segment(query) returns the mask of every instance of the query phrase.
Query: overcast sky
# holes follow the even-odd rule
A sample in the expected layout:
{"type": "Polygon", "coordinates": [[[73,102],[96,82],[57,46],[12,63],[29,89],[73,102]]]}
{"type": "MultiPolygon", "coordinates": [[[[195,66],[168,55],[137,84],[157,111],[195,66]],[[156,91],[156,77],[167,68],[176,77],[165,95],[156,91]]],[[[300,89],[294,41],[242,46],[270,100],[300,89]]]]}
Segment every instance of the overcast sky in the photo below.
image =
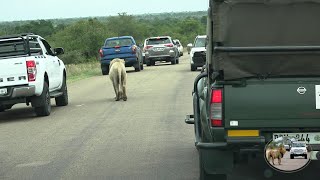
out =
{"type": "Polygon", "coordinates": [[[1,0],[0,21],[30,20],[43,19],[83,17],[101,16],[118,15],[118,13],[125,12],[130,15],[150,13],[172,12],[195,11],[203,11],[208,9],[208,0],[76,0],[7,0],[1,0]]]}

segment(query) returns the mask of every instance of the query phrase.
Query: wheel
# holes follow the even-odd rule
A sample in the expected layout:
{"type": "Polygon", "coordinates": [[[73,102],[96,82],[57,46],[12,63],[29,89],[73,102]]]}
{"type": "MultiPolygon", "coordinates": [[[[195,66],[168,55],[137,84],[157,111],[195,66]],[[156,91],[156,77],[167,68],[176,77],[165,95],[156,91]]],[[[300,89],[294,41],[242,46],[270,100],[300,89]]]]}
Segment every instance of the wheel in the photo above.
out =
{"type": "Polygon", "coordinates": [[[145,69],[144,68],[143,64],[141,64],[140,67],[141,70],[145,69]]]}
{"type": "Polygon", "coordinates": [[[109,66],[104,66],[106,67],[101,67],[102,73],[102,75],[108,75],[109,73],[109,66]]]}
{"type": "Polygon", "coordinates": [[[11,105],[0,105],[0,112],[4,112],[5,110],[12,109],[10,108],[14,105],[9,104],[11,105]]]}
{"type": "Polygon", "coordinates": [[[64,106],[68,105],[68,93],[66,81],[66,77],[64,75],[63,79],[63,83],[61,88],[61,92],[64,93],[60,96],[55,98],[56,105],[59,106],[64,106]]]}
{"type": "Polygon", "coordinates": [[[171,63],[172,65],[176,64],[176,58],[172,58],[171,63]]]}
{"type": "Polygon", "coordinates": [[[147,61],[146,59],[146,64],[147,66],[151,66],[151,60],[149,58],[147,61]]]}
{"type": "Polygon", "coordinates": [[[227,180],[227,175],[225,174],[208,174],[206,173],[202,162],[200,157],[199,164],[200,162],[200,180],[227,180]]]}
{"type": "Polygon", "coordinates": [[[134,65],[134,67],[136,72],[138,72],[142,69],[141,68],[139,61],[134,65]]]}
{"type": "Polygon", "coordinates": [[[307,159],[307,155],[304,155],[304,158],[307,159]]]}
{"type": "Polygon", "coordinates": [[[155,66],[155,61],[150,61],[151,65],[154,66],[155,66]]]}
{"type": "Polygon", "coordinates": [[[294,156],[292,155],[290,155],[290,159],[294,159],[294,156]]]}
{"type": "Polygon", "coordinates": [[[35,112],[37,116],[46,116],[50,115],[51,111],[51,101],[49,91],[48,84],[49,83],[45,82],[44,83],[42,94],[38,97],[37,97],[40,102],[40,106],[36,107],[35,108],[35,112]]]}
{"type": "Polygon", "coordinates": [[[191,71],[196,71],[197,69],[197,67],[193,65],[191,65],[191,71]]]}

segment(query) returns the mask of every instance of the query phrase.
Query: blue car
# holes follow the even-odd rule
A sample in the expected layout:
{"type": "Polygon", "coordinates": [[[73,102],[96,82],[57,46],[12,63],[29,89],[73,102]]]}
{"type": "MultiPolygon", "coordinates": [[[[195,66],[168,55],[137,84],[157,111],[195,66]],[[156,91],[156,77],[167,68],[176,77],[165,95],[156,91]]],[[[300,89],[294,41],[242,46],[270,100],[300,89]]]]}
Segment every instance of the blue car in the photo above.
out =
{"type": "Polygon", "coordinates": [[[101,66],[101,70],[103,75],[108,75],[109,73],[109,66],[111,61],[116,58],[124,59],[125,61],[125,67],[129,67],[133,66],[136,72],[143,70],[143,63],[142,52],[140,48],[136,43],[133,37],[131,36],[122,36],[120,37],[116,37],[108,38],[106,39],[103,47],[99,51],[101,59],[100,60],[101,66]]]}

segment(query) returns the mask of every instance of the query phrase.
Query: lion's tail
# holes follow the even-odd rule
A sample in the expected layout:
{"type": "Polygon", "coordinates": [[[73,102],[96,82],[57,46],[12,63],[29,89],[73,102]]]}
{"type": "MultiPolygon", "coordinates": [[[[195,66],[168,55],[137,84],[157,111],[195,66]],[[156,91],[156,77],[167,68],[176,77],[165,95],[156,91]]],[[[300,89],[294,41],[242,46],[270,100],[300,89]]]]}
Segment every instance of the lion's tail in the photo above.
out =
{"type": "Polygon", "coordinates": [[[118,69],[117,67],[118,75],[118,79],[119,85],[118,83],[119,87],[119,93],[121,96],[123,92],[122,85],[122,72],[120,71],[122,71],[120,67],[118,69]]]}

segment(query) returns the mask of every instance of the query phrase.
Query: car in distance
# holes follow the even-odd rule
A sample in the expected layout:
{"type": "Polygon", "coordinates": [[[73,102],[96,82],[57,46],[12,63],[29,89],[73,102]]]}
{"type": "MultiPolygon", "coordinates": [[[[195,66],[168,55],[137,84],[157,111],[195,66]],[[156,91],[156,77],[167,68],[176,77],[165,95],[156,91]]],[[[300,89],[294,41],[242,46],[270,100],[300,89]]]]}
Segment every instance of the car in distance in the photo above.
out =
{"type": "Polygon", "coordinates": [[[146,44],[145,59],[147,66],[155,65],[156,60],[157,61],[162,61],[171,62],[171,64],[178,64],[179,62],[179,54],[178,50],[170,36],[160,36],[156,37],[151,37],[146,39],[146,44]]]}
{"type": "Polygon", "coordinates": [[[101,70],[103,75],[108,75],[109,73],[109,66],[111,61],[116,58],[124,59],[125,61],[125,66],[128,67],[133,66],[136,72],[143,70],[143,61],[142,52],[140,48],[136,43],[133,37],[131,36],[121,36],[119,37],[115,37],[107,38],[105,41],[104,45],[99,51],[101,59],[100,60],[101,66],[101,70]]]}
{"type": "Polygon", "coordinates": [[[292,144],[290,150],[290,159],[294,159],[294,157],[299,156],[303,156],[306,160],[307,158],[307,152],[308,152],[306,143],[305,142],[301,142],[297,141],[298,142],[292,142],[292,144]]]}
{"type": "Polygon", "coordinates": [[[177,47],[179,52],[179,56],[183,56],[183,50],[184,50],[183,46],[179,40],[177,39],[175,39],[173,40],[177,47]]]}
{"type": "Polygon", "coordinates": [[[198,67],[202,67],[205,65],[206,59],[206,40],[207,36],[205,35],[199,35],[195,38],[193,47],[191,48],[190,55],[190,63],[191,71],[196,71],[198,67]]]}

